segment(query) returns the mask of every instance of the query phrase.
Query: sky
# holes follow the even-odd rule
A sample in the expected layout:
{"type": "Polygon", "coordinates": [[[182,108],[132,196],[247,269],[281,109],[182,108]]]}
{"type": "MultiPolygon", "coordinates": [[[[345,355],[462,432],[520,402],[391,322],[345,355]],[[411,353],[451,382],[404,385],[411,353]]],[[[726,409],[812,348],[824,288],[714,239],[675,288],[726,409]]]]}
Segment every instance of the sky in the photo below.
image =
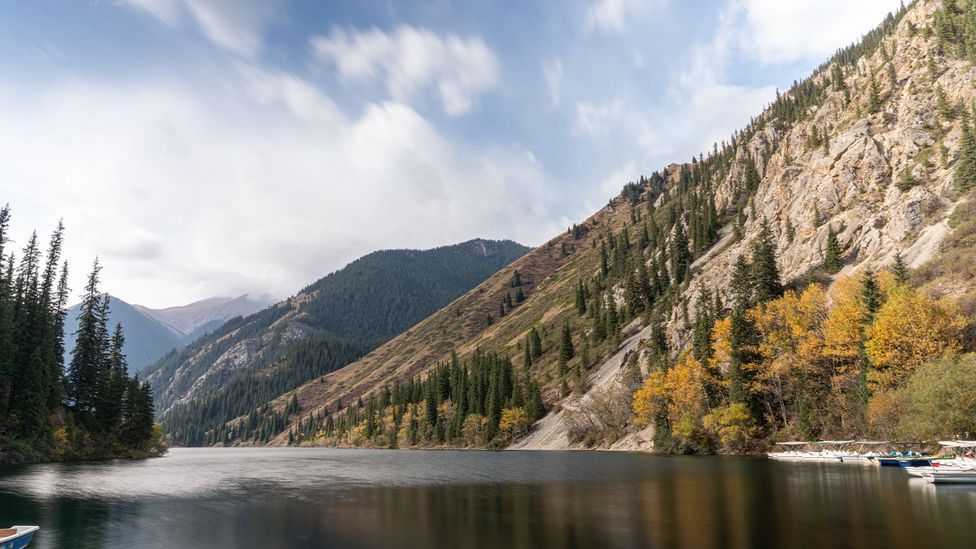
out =
{"type": "Polygon", "coordinates": [[[481,237],[539,245],[597,210],[629,181],[707,150],[745,124],[783,90],[898,8],[899,0],[545,0],[525,2],[466,0],[393,1],[243,0],[36,0],[0,3],[0,202],[12,206],[12,247],[21,248],[34,229],[45,242],[60,218],[64,220],[73,294],[79,294],[96,255],[102,264],[103,289],[131,303],[163,308],[213,296],[253,295],[283,298],[366,253],[380,249],[433,247],[481,237]]]}

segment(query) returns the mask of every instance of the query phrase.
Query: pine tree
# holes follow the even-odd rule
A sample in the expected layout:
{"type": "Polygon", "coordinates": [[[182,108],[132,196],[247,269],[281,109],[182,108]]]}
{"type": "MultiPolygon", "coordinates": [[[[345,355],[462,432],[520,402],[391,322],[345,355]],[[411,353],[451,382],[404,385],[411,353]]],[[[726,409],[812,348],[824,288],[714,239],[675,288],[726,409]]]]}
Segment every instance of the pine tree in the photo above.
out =
{"type": "Polygon", "coordinates": [[[935,92],[936,98],[936,108],[939,115],[944,121],[950,121],[954,119],[956,115],[954,107],[953,107],[941,86],[936,86],[935,92]]]}
{"type": "Polygon", "coordinates": [[[125,340],[122,331],[121,324],[117,324],[112,336],[106,363],[101,370],[97,394],[96,422],[99,430],[103,432],[109,432],[115,430],[120,422],[122,413],[121,406],[127,386],[128,376],[127,362],[123,350],[125,340]]]}
{"type": "Polygon", "coordinates": [[[101,266],[96,259],[86,285],[78,318],[78,328],[75,333],[76,343],[71,355],[68,373],[68,396],[76,412],[83,423],[87,425],[91,424],[91,415],[95,408],[100,370],[105,358],[102,335],[107,320],[104,316],[103,297],[98,288],[101,266]]]}
{"type": "Polygon", "coordinates": [[[684,281],[691,263],[692,256],[687,235],[685,231],[683,223],[678,222],[676,226],[671,248],[671,263],[674,280],[680,281],[684,281]]]}
{"type": "Polygon", "coordinates": [[[760,303],[774,299],[782,295],[783,289],[776,261],[776,254],[771,229],[765,217],[762,221],[759,235],[753,246],[752,259],[751,263],[752,273],[753,299],[760,303]]]}
{"type": "Polygon", "coordinates": [[[964,121],[962,128],[962,136],[959,154],[954,173],[954,184],[957,189],[961,191],[966,191],[976,187],[976,131],[970,123],[964,121]]]}
{"type": "Polygon", "coordinates": [[[840,259],[841,251],[839,243],[836,234],[831,226],[828,226],[828,230],[823,267],[825,271],[831,274],[837,273],[843,266],[840,259]]]}
{"type": "Polygon", "coordinates": [[[541,357],[542,353],[542,343],[541,338],[538,332],[535,327],[532,327],[529,337],[529,341],[531,345],[531,353],[533,361],[541,357]]]}
{"type": "Polygon", "coordinates": [[[868,110],[871,115],[880,111],[882,102],[880,94],[873,70],[870,72],[869,85],[869,95],[868,110]]]}
{"type": "Polygon", "coordinates": [[[712,340],[712,333],[715,320],[709,309],[712,304],[711,293],[700,283],[696,303],[696,316],[692,338],[692,354],[698,361],[704,364],[713,355],[712,340]]]}
{"type": "Polygon", "coordinates": [[[744,311],[751,307],[753,302],[753,289],[751,267],[744,257],[740,255],[737,259],[732,272],[730,283],[730,292],[732,299],[732,305],[734,309],[738,309],[744,311]]]}
{"type": "Polygon", "coordinates": [[[560,359],[567,362],[575,357],[575,350],[572,341],[572,337],[568,323],[564,323],[562,330],[559,355],[560,359]]]}
{"type": "Polygon", "coordinates": [[[512,288],[517,288],[522,286],[521,275],[517,269],[513,272],[511,284],[512,288]]]}
{"type": "Polygon", "coordinates": [[[744,185],[747,192],[751,194],[753,192],[758,188],[761,179],[754,160],[751,154],[746,154],[746,161],[744,177],[744,185]]]}
{"type": "Polygon", "coordinates": [[[577,314],[581,316],[585,315],[587,310],[586,303],[586,294],[581,280],[578,284],[576,294],[576,300],[577,314]]]}
{"type": "Polygon", "coordinates": [[[896,282],[901,285],[908,285],[910,282],[910,274],[908,269],[901,256],[900,252],[895,252],[894,261],[892,269],[892,272],[895,277],[896,282]]]}

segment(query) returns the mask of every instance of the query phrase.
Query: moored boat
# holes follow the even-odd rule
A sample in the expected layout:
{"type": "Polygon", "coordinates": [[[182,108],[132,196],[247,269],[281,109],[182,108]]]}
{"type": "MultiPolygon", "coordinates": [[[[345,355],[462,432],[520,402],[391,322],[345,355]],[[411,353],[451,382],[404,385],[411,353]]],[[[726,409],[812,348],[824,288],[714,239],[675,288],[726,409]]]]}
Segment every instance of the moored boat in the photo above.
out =
{"type": "Polygon", "coordinates": [[[938,484],[976,484],[976,469],[947,468],[937,467],[923,476],[928,482],[938,484]]]}
{"type": "Polygon", "coordinates": [[[40,528],[37,526],[13,526],[10,528],[4,529],[0,529],[0,549],[21,549],[28,546],[34,535],[40,528]]]}

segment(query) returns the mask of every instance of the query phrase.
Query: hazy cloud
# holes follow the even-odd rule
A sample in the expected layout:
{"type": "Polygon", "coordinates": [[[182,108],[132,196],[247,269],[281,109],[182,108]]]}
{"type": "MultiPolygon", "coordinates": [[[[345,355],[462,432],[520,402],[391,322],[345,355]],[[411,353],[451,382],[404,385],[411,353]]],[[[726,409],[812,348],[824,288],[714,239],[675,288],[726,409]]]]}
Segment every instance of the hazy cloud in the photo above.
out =
{"type": "Polygon", "coordinates": [[[649,11],[652,7],[666,4],[668,0],[593,0],[589,5],[584,16],[584,28],[590,32],[600,31],[607,33],[620,33],[625,30],[630,17],[649,11]]]}
{"type": "Polygon", "coordinates": [[[427,90],[436,91],[447,114],[458,115],[469,112],[478,95],[496,86],[500,77],[499,64],[494,54],[480,38],[463,38],[455,34],[439,35],[427,30],[409,26],[401,26],[388,33],[376,28],[361,30],[336,28],[327,36],[315,36],[311,42],[314,53],[321,61],[334,65],[341,77],[349,81],[381,81],[393,99],[408,102],[427,90]]]}
{"type": "Polygon", "coordinates": [[[268,25],[273,22],[284,4],[284,0],[118,0],[122,3],[147,12],[170,26],[178,26],[186,19],[192,19],[204,35],[217,46],[249,58],[260,52],[263,47],[263,35],[268,25]]]}
{"type": "Polygon", "coordinates": [[[563,71],[562,61],[557,57],[550,61],[542,63],[542,70],[544,79],[549,90],[551,103],[553,107],[558,107],[561,102],[561,90],[563,71]]]}
{"type": "Polygon", "coordinates": [[[858,40],[865,33],[880,23],[885,11],[897,11],[902,0],[860,0],[853,2],[849,0],[741,0],[733,4],[734,9],[741,12],[741,20],[735,18],[736,32],[746,53],[765,63],[783,63],[806,59],[822,61],[838,49],[858,40]]]}
{"type": "Polygon", "coordinates": [[[142,81],[111,84],[87,81],[64,82],[43,92],[0,87],[0,98],[20,107],[0,111],[0,126],[17,130],[0,133],[0,181],[16,182],[4,198],[13,204],[17,234],[31,229],[18,224],[28,218],[42,230],[64,216],[75,289],[95,254],[104,256],[106,285],[118,296],[157,305],[170,305],[192,298],[239,293],[286,295],[371,250],[398,247],[426,247],[457,242],[477,236],[515,239],[536,244],[561,231],[567,222],[545,206],[554,187],[530,151],[518,147],[470,150],[447,139],[415,110],[397,101],[368,104],[358,118],[347,118],[337,111],[332,100],[295,75],[244,65],[223,76],[224,85],[200,89],[181,81],[142,81]]]}

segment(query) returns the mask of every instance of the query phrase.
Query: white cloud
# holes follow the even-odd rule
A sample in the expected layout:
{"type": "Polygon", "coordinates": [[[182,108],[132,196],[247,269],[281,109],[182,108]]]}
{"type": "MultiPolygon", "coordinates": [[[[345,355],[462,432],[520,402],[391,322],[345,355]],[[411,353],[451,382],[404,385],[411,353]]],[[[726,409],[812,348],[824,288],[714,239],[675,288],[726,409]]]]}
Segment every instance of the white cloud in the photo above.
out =
{"type": "Polygon", "coordinates": [[[609,138],[626,149],[634,149],[641,154],[641,161],[646,162],[672,152],[671,147],[665,143],[660,133],[656,131],[643,112],[624,102],[620,97],[607,102],[597,103],[582,101],[577,103],[576,116],[572,134],[582,137],[605,141],[609,138]]]}
{"type": "Polygon", "coordinates": [[[593,0],[588,7],[584,16],[584,28],[589,32],[601,31],[607,33],[621,33],[625,30],[630,17],[646,12],[656,5],[666,4],[667,0],[593,0]]]}
{"type": "Polygon", "coordinates": [[[737,7],[742,10],[743,25],[737,25],[737,33],[742,41],[745,52],[764,63],[783,63],[801,60],[821,61],[838,49],[858,40],[863,34],[880,23],[886,14],[899,8],[901,0],[774,0],[739,0],[737,7]]]}
{"type": "Polygon", "coordinates": [[[536,245],[562,230],[567,222],[545,209],[555,187],[530,152],[519,147],[470,150],[443,135],[411,107],[396,101],[369,104],[356,119],[343,116],[328,97],[294,75],[244,66],[219,77],[224,85],[197,87],[178,80],[99,83],[75,80],[44,90],[0,84],[0,101],[20,106],[0,113],[0,163],[3,198],[14,205],[14,231],[22,239],[34,226],[44,232],[63,216],[68,229],[67,246],[76,291],[94,255],[102,255],[106,288],[120,297],[153,306],[171,305],[202,297],[246,292],[284,296],[370,250],[400,247],[423,248],[477,237],[510,238],[536,245]]]}
{"type": "Polygon", "coordinates": [[[549,90],[552,107],[558,107],[561,102],[561,84],[563,73],[563,67],[560,59],[557,57],[550,61],[542,63],[542,70],[544,79],[549,90]]]}
{"type": "Polygon", "coordinates": [[[120,2],[149,13],[166,24],[172,26],[178,26],[189,16],[209,40],[223,49],[251,58],[258,54],[263,48],[263,36],[267,27],[277,16],[284,0],[117,0],[120,2]]]}
{"type": "Polygon", "coordinates": [[[364,31],[335,28],[328,36],[315,36],[311,42],[314,53],[322,61],[334,65],[343,79],[350,81],[381,80],[391,97],[399,101],[410,102],[429,89],[436,90],[445,111],[452,116],[463,114],[470,110],[478,95],[496,86],[501,78],[496,56],[480,38],[463,38],[454,34],[440,36],[427,30],[408,26],[400,26],[390,33],[374,28],[364,31]]]}

